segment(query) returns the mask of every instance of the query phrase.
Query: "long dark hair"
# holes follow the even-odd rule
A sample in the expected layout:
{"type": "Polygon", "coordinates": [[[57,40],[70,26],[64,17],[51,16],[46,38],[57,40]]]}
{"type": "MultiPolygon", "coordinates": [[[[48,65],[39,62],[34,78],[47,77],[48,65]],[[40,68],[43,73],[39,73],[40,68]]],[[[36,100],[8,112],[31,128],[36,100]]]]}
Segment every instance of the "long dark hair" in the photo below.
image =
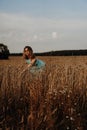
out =
{"type": "MultiPolygon", "coordinates": [[[[29,52],[30,50],[32,60],[34,57],[35,59],[35,56],[33,52],[33,49],[29,46],[25,46],[24,49],[24,53],[26,48],[28,49],[29,52]]],[[[26,59],[29,59],[29,57],[23,53],[23,57],[26,59]]]]}

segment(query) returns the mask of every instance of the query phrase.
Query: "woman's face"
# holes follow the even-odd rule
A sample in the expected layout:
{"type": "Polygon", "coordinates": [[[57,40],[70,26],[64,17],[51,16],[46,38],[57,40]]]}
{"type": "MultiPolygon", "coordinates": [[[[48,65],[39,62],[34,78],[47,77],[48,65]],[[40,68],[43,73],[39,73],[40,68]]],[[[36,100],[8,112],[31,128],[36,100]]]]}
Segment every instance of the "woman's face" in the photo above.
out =
{"type": "Polygon", "coordinates": [[[31,51],[28,50],[28,48],[25,48],[24,51],[25,55],[29,57],[31,57],[31,51]]]}

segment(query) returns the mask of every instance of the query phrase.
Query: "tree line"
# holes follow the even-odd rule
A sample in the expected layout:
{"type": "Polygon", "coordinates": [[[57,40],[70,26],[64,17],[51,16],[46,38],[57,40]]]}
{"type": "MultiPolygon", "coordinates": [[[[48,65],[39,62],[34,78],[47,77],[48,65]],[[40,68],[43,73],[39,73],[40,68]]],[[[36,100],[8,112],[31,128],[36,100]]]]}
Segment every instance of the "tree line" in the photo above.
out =
{"type": "MultiPolygon", "coordinates": [[[[67,50],[55,51],[45,52],[39,53],[35,53],[36,56],[76,56],[87,55],[87,49],[83,50],[67,50]]],[[[14,56],[22,56],[22,53],[12,53],[9,55],[14,56]]]]}
{"type": "MultiPolygon", "coordinates": [[[[39,53],[35,53],[36,56],[76,56],[87,55],[87,49],[82,49],[84,50],[67,50],[53,51],[39,53]]],[[[10,55],[11,56],[22,56],[22,53],[10,53],[10,52],[7,46],[2,43],[0,43],[0,59],[8,59],[10,55]]]]}

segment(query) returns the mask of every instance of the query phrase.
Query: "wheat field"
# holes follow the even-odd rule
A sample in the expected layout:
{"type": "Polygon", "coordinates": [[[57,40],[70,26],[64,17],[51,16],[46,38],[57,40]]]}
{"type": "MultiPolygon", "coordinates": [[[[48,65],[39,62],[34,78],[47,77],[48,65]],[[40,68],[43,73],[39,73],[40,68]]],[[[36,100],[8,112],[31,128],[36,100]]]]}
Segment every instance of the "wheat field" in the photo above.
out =
{"type": "Polygon", "coordinates": [[[12,56],[7,60],[0,60],[0,130],[86,130],[87,128],[87,56],[46,56],[40,57],[40,56],[37,58],[41,59],[46,62],[46,66],[45,70],[36,74],[32,74],[27,70],[23,73],[21,74],[22,71],[26,66],[24,59],[21,57],[12,56]]]}

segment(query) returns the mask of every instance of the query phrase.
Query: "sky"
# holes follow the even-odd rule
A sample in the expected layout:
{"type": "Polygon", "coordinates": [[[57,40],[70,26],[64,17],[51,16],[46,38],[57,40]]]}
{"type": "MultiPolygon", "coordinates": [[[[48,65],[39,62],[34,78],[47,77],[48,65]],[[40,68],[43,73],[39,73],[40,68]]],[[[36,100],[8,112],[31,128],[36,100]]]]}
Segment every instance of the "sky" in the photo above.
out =
{"type": "Polygon", "coordinates": [[[34,52],[44,52],[60,50],[72,50],[87,49],[87,0],[0,0],[0,43],[3,43],[8,46],[9,51],[12,53],[18,53],[23,52],[23,48],[27,45],[31,46],[32,47],[34,52]]]}

